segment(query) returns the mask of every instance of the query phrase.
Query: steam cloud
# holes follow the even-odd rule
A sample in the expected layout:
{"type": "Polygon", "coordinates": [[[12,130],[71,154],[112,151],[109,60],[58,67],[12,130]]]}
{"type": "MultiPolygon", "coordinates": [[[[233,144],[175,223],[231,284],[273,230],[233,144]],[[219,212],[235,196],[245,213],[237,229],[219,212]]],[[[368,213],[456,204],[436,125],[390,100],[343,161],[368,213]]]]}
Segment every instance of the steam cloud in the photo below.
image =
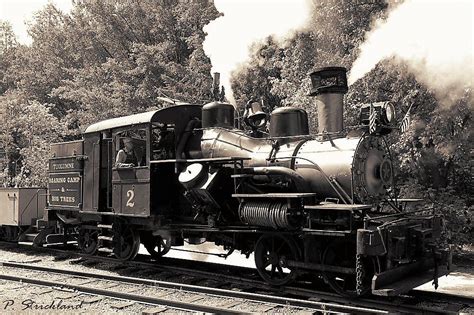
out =
{"type": "Polygon", "coordinates": [[[353,83],[373,69],[379,61],[389,57],[395,57],[395,60],[405,62],[418,80],[433,90],[442,104],[449,105],[464,95],[468,89],[472,89],[472,79],[474,75],[473,62],[473,5],[472,0],[408,0],[391,10],[386,21],[378,21],[372,31],[367,35],[366,40],[360,47],[360,53],[350,72],[349,79],[349,84],[353,83]]]}
{"type": "Polygon", "coordinates": [[[286,35],[291,30],[301,28],[308,19],[310,10],[306,0],[214,0],[216,8],[225,15],[208,24],[204,29],[207,34],[204,44],[204,50],[211,60],[212,64],[212,72],[221,72],[221,84],[225,87],[226,95],[230,102],[235,103],[230,86],[230,73],[249,57],[249,48],[252,43],[271,35],[279,37],[286,35]]]}

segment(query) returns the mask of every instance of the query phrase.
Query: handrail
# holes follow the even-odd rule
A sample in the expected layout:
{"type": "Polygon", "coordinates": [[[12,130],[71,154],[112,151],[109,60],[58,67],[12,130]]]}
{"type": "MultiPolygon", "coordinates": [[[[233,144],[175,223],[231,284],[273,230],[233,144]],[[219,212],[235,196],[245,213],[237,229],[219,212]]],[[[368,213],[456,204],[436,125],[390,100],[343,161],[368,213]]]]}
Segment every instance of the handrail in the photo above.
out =
{"type": "Polygon", "coordinates": [[[195,163],[218,162],[223,162],[221,163],[230,162],[245,160],[249,160],[252,158],[248,157],[217,157],[215,158],[208,158],[186,159],[176,159],[156,160],[152,160],[151,159],[150,164],[173,163],[186,163],[190,162],[195,163]]]}
{"type": "MultiPolygon", "coordinates": [[[[286,157],[279,157],[275,160],[288,159],[300,159],[308,162],[314,165],[309,167],[317,170],[320,171],[323,176],[327,181],[331,187],[341,199],[345,204],[351,204],[354,202],[353,201],[341,187],[341,191],[339,191],[332,179],[326,174],[318,164],[313,161],[310,160],[302,157],[294,156],[290,156],[286,157]],[[342,193],[343,195],[340,194],[342,193]]],[[[340,187],[339,183],[337,183],[339,186],[340,187]]]]}
{"type": "Polygon", "coordinates": [[[238,133],[247,138],[252,139],[266,140],[268,141],[282,139],[299,139],[318,140],[318,137],[325,136],[341,136],[345,133],[340,131],[336,132],[327,132],[319,133],[308,135],[283,136],[278,137],[274,137],[268,136],[270,137],[256,138],[251,136],[245,133],[245,130],[239,129],[229,129],[221,127],[207,127],[205,128],[195,128],[194,130],[200,131],[211,130],[215,129],[224,130],[228,132],[238,133]]]}

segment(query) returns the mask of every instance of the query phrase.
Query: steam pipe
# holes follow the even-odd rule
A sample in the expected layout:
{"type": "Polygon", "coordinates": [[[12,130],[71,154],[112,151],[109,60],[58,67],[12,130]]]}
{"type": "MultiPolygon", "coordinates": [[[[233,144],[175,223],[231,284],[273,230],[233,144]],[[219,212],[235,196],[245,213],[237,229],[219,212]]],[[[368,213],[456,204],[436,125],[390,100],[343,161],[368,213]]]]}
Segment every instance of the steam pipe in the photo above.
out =
{"type": "Polygon", "coordinates": [[[268,167],[252,167],[250,173],[258,175],[281,175],[286,176],[290,178],[295,182],[296,188],[298,192],[311,192],[308,184],[302,176],[293,170],[285,167],[279,166],[270,166],[268,167]]]}
{"type": "MultiPolygon", "coordinates": [[[[177,146],[176,151],[176,159],[178,160],[183,158],[183,156],[184,150],[193,130],[200,124],[200,120],[195,118],[190,120],[187,124],[180,140],[177,146]]],[[[175,166],[175,171],[177,174],[179,170],[178,161],[175,166]]]]}
{"type": "Polygon", "coordinates": [[[183,159],[182,155],[185,147],[193,130],[199,125],[200,121],[197,119],[191,119],[187,124],[183,133],[182,137],[179,142],[177,146],[176,153],[176,159],[183,159]]]}

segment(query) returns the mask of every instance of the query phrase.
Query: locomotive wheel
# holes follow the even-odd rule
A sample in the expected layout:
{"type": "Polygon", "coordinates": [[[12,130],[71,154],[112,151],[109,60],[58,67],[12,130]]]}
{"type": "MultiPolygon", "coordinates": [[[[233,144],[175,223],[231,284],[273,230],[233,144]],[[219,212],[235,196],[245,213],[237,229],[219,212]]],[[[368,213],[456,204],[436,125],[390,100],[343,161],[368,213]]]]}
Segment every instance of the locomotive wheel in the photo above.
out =
{"type": "Polygon", "coordinates": [[[98,246],[98,231],[94,229],[91,229],[81,228],[79,232],[78,245],[82,252],[89,255],[93,255],[97,252],[98,246]]]}
{"type": "MultiPolygon", "coordinates": [[[[374,273],[375,267],[372,261],[366,258],[362,258],[361,264],[363,271],[360,271],[361,290],[357,293],[357,274],[348,274],[325,271],[322,274],[324,279],[331,288],[340,295],[352,298],[365,295],[370,291],[371,285],[371,280],[374,273]]],[[[322,256],[322,263],[325,265],[331,265],[350,268],[356,268],[356,243],[339,240],[331,243],[327,246],[322,256]]]]}
{"type": "Polygon", "coordinates": [[[171,246],[169,240],[158,235],[156,236],[151,235],[151,236],[145,238],[143,242],[144,247],[145,247],[151,256],[152,258],[156,259],[160,258],[166,254],[168,253],[171,248],[171,246]]]}
{"type": "Polygon", "coordinates": [[[120,224],[114,231],[113,244],[113,252],[116,257],[120,260],[132,260],[138,253],[140,245],[140,239],[139,234],[135,231],[128,225],[124,224],[120,224]]]}
{"type": "Polygon", "coordinates": [[[293,281],[296,276],[296,269],[288,267],[286,262],[289,260],[298,260],[299,256],[297,246],[293,240],[284,236],[275,234],[271,235],[262,235],[256,243],[254,257],[255,255],[255,262],[258,272],[263,279],[270,284],[277,286],[284,285],[293,281]]]}

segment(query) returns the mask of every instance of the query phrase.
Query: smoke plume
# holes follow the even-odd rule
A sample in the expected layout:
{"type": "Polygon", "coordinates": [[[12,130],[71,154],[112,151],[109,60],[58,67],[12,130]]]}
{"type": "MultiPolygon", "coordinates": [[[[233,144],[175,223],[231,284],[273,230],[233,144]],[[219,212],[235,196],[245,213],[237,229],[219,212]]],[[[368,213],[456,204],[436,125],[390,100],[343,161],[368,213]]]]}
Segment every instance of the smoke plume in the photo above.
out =
{"type": "Polygon", "coordinates": [[[391,57],[400,62],[405,62],[418,80],[434,91],[441,103],[445,105],[451,104],[472,89],[472,79],[474,74],[473,63],[473,5],[472,0],[408,0],[392,9],[385,21],[377,21],[373,29],[367,36],[365,41],[360,47],[360,53],[350,72],[349,79],[349,84],[353,83],[373,69],[379,61],[391,57]]]}
{"type": "Polygon", "coordinates": [[[281,37],[288,34],[290,30],[297,29],[304,25],[307,21],[310,11],[307,0],[214,0],[215,6],[223,15],[206,26],[204,30],[207,34],[204,44],[204,50],[211,60],[212,64],[212,72],[221,72],[221,83],[224,87],[229,101],[234,102],[230,85],[230,76],[232,71],[249,58],[249,48],[252,43],[271,35],[281,37]]]}

